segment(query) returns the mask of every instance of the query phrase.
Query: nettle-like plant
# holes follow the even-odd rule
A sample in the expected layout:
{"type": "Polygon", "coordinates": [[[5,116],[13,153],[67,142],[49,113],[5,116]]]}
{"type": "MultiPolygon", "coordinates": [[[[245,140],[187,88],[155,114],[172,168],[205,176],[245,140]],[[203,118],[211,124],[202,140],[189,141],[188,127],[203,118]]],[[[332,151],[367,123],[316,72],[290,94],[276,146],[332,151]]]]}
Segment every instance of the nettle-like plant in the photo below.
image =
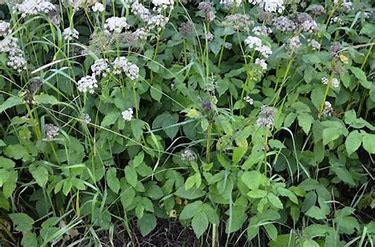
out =
{"type": "Polygon", "coordinates": [[[133,1],[70,1],[26,0],[0,2],[0,93],[1,134],[0,143],[0,236],[5,245],[39,246],[60,245],[114,245],[113,240],[119,238],[120,232],[126,232],[125,241],[133,241],[138,231],[145,236],[156,230],[159,220],[178,221],[192,230],[203,245],[276,246],[373,246],[375,230],[373,210],[375,204],[374,181],[375,130],[374,121],[375,94],[374,71],[375,20],[371,1],[301,1],[297,0],[223,1],[175,1],[171,0],[133,1]]]}

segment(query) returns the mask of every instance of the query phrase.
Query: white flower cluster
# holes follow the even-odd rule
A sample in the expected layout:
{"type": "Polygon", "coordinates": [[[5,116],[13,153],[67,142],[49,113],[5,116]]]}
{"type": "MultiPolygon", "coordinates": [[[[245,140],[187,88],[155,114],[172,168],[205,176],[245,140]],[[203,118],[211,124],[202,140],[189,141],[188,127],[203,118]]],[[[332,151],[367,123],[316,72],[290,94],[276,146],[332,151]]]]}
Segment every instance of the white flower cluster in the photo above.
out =
{"type": "Polygon", "coordinates": [[[90,92],[88,93],[93,94],[95,89],[96,88],[98,87],[98,83],[95,77],[96,76],[90,75],[92,76],[87,76],[83,77],[77,82],[77,86],[78,90],[79,91],[83,93],[90,92]]]}
{"type": "Polygon", "coordinates": [[[128,108],[128,109],[123,111],[121,114],[122,114],[122,118],[126,121],[131,121],[133,117],[133,110],[132,108],[128,108]]]}
{"type": "Polygon", "coordinates": [[[55,6],[47,0],[26,0],[21,3],[15,5],[15,9],[24,17],[28,16],[29,15],[35,15],[44,13],[45,14],[49,13],[51,11],[55,10],[55,6]]]}
{"type": "Polygon", "coordinates": [[[309,40],[309,45],[315,50],[320,50],[321,46],[321,45],[317,40],[313,39],[311,40],[309,40]]]}
{"type": "Polygon", "coordinates": [[[270,28],[263,26],[257,26],[253,28],[252,31],[255,35],[260,36],[267,36],[272,33],[272,30],[270,28]]]}
{"type": "Polygon", "coordinates": [[[244,101],[250,104],[251,105],[253,105],[254,101],[250,96],[245,96],[244,99],[244,101]]]}
{"type": "Polygon", "coordinates": [[[241,5],[242,1],[243,0],[220,0],[220,4],[224,5],[226,7],[233,7],[235,4],[238,8],[241,5]]]}
{"type": "Polygon", "coordinates": [[[105,7],[102,3],[96,2],[92,7],[92,11],[95,12],[96,12],[100,13],[105,11],[105,7]]]}
{"type": "Polygon", "coordinates": [[[256,58],[255,63],[256,64],[260,66],[263,70],[266,70],[267,68],[267,64],[265,60],[263,59],[256,58]]]}
{"type": "Polygon", "coordinates": [[[268,58],[272,53],[272,51],[270,47],[262,44],[262,40],[259,38],[255,36],[249,36],[245,39],[245,43],[250,49],[254,49],[259,52],[260,52],[263,57],[268,58]]]}
{"type": "Polygon", "coordinates": [[[302,21],[301,26],[305,32],[312,32],[317,30],[318,28],[318,26],[315,20],[307,20],[303,22],[302,21]]]}
{"type": "Polygon", "coordinates": [[[344,23],[344,22],[340,17],[336,16],[337,17],[333,17],[330,21],[331,24],[335,24],[336,23],[340,25],[343,25],[344,23]]]}
{"type": "Polygon", "coordinates": [[[113,65],[113,73],[116,74],[120,74],[124,72],[131,80],[134,80],[138,78],[139,76],[139,70],[138,66],[134,64],[129,62],[125,57],[117,57],[114,61],[112,65],[113,65]]]}
{"type": "Polygon", "coordinates": [[[129,27],[128,23],[126,22],[126,18],[124,17],[111,17],[107,19],[104,25],[106,32],[111,34],[114,33],[121,33],[123,29],[128,29],[129,27]]]}
{"type": "Polygon", "coordinates": [[[91,69],[93,73],[94,76],[99,76],[106,77],[110,71],[110,69],[108,59],[97,59],[93,65],[91,65],[91,69]]]}
{"type": "Polygon", "coordinates": [[[250,3],[254,5],[257,5],[264,9],[264,11],[269,12],[275,12],[282,13],[285,8],[283,0],[249,0],[250,3]]]}
{"type": "MultiPolygon", "coordinates": [[[[150,10],[148,9],[143,5],[137,1],[136,1],[132,4],[131,9],[133,13],[133,14],[143,21],[146,25],[146,29],[149,30],[157,29],[162,28],[166,25],[169,20],[168,18],[160,14],[152,14],[150,10]]],[[[173,1],[170,1],[164,0],[162,1],[157,1],[153,2],[155,6],[173,6],[173,1]],[[162,3],[168,3],[167,5],[165,4],[162,5],[162,3]]]]}
{"type": "Polygon", "coordinates": [[[274,27],[278,30],[284,32],[290,32],[296,29],[296,24],[291,20],[287,17],[285,16],[281,16],[276,18],[275,18],[273,22],[274,27]]]}
{"type": "Polygon", "coordinates": [[[72,28],[68,28],[64,29],[62,36],[63,35],[64,40],[69,41],[73,41],[71,40],[78,39],[79,37],[79,33],[76,29],[72,28]]]}
{"type": "Polygon", "coordinates": [[[83,93],[88,92],[93,94],[95,89],[99,86],[96,77],[105,77],[111,72],[114,74],[119,74],[124,73],[132,80],[136,80],[139,76],[139,70],[138,66],[128,61],[126,57],[121,56],[116,58],[111,65],[107,59],[100,59],[96,60],[92,66],[91,65],[92,74],[84,77],[80,79],[77,83],[78,90],[83,93]]]}
{"type": "Polygon", "coordinates": [[[327,77],[323,77],[322,79],[322,83],[326,85],[329,84],[333,86],[331,87],[338,88],[340,85],[340,81],[336,78],[328,79],[327,77]]]}
{"type": "Polygon", "coordinates": [[[26,66],[27,62],[24,56],[24,55],[23,51],[19,48],[18,43],[18,39],[10,36],[6,36],[3,40],[0,41],[0,52],[2,52],[7,53],[8,57],[7,65],[15,70],[19,72],[26,69],[26,66]]]}
{"type": "Polygon", "coordinates": [[[190,162],[196,160],[196,158],[197,158],[195,154],[190,148],[188,148],[184,149],[181,153],[181,158],[182,160],[190,162]]]}
{"type": "Polygon", "coordinates": [[[299,37],[297,36],[295,36],[289,39],[289,44],[288,44],[290,49],[294,50],[297,49],[301,46],[301,42],[299,37]]]}
{"type": "Polygon", "coordinates": [[[0,20],[0,37],[4,37],[8,35],[12,32],[10,28],[10,23],[0,20]]]}
{"type": "Polygon", "coordinates": [[[173,8],[174,2],[174,0],[152,0],[153,5],[155,6],[154,10],[160,13],[162,11],[169,8],[173,8]]]}

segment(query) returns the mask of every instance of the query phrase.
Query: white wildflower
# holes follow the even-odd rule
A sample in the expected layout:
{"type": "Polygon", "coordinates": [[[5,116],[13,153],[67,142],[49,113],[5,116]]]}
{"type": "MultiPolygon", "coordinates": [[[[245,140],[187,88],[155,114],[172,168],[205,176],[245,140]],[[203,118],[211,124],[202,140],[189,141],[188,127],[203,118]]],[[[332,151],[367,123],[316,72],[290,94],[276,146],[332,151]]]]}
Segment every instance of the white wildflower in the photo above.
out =
{"type": "Polygon", "coordinates": [[[26,69],[27,62],[23,54],[23,52],[19,52],[19,53],[13,55],[9,55],[7,65],[15,70],[19,72],[26,69]]]}
{"type": "Polygon", "coordinates": [[[123,111],[121,114],[122,114],[122,118],[126,121],[131,121],[133,117],[133,110],[132,108],[128,108],[128,109],[123,111]]]}
{"type": "Polygon", "coordinates": [[[111,17],[106,20],[104,27],[107,33],[121,33],[123,29],[128,29],[129,27],[129,26],[126,21],[126,18],[124,17],[111,17]]]}
{"type": "Polygon", "coordinates": [[[323,116],[328,117],[328,116],[332,116],[333,111],[334,111],[330,102],[326,101],[325,101],[324,105],[323,112],[322,111],[323,116]]]}
{"type": "Polygon", "coordinates": [[[15,9],[24,17],[28,15],[35,15],[43,13],[45,14],[51,11],[55,10],[55,6],[53,4],[46,0],[26,0],[21,3],[22,4],[17,4],[15,5],[15,9]]]}
{"type": "Polygon", "coordinates": [[[145,22],[147,22],[151,15],[150,11],[140,3],[137,1],[136,1],[132,4],[131,9],[134,15],[138,17],[145,22]]]}
{"type": "Polygon", "coordinates": [[[62,36],[63,35],[64,40],[69,41],[73,41],[71,40],[78,39],[79,37],[79,33],[76,29],[72,28],[68,28],[64,29],[62,36]]]}
{"type": "Polygon", "coordinates": [[[317,41],[314,39],[310,40],[309,41],[309,45],[315,50],[320,50],[321,46],[321,44],[317,41]]]}
{"type": "Polygon", "coordinates": [[[253,28],[252,31],[255,35],[260,36],[267,36],[272,33],[272,30],[270,28],[263,26],[257,26],[253,28]]]}
{"type": "Polygon", "coordinates": [[[265,60],[263,59],[256,58],[255,63],[256,64],[260,66],[263,70],[266,70],[267,68],[267,64],[265,60]]]}
{"type": "Polygon", "coordinates": [[[224,5],[226,7],[233,7],[235,4],[238,8],[241,5],[242,1],[243,0],[220,0],[220,4],[224,5]]]}
{"type": "Polygon", "coordinates": [[[95,12],[100,12],[100,13],[105,11],[105,6],[101,3],[97,2],[93,7],[92,5],[92,11],[95,12]]]}
{"type": "Polygon", "coordinates": [[[272,52],[271,48],[265,45],[263,45],[257,48],[255,49],[260,52],[263,57],[268,58],[272,53],[272,52]]]}
{"type": "Polygon", "coordinates": [[[82,116],[83,121],[87,124],[91,123],[92,120],[89,114],[85,113],[83,113],[82,116]]]}
{"type": "Polygon", "coordinates": [[[129,64],[127,70],[125,72],[126,75],[132,80],[138,79],[139,75],[139,69],[137,65],[133,64],[129,64]]]}
{"type": "Polygon", "coordinates": [[[340,81],[336,78],[329,79],[326,77],[324,77],[321,79],[323,84],[328,85],[326,84],[330,84],[332,87],[337,88],[340,86],[340,81]]]}
{"type": "Polygon", "coordinates": [[[262,46],[262,40],[257,37],[253,36],[249,36],[244,40],[246,41],[244,41],[247,46],[251,49],[254,49],[259,47],[262,46]]]}
{"type": "Polygon", "coordinates": [[[10,23],[3,21],[0,20],[0,37],[5,37],[5,36],[10,34],[12,32],[10,28],[10,23]]]}
{"type": "Polygon", "coordinates": [[[298,49],[301,45],[301,44],[300,40],[298,36],[295,36],[289,39],[289,48],[294,49],[298,49]]]}
{"type": "Polygon", "coordinates": [[[258,5],[262,8],[267,12],[276,12],[280,13],[285,9],[284,2],[283,0],[250,0],[248,1],[254,5],[258,5]]]}
{"type": "Polygon", "coordinates": [[[232,45],[233,47],[232,43],[228,42],[225,42],[224,45],[225,48],[229,50],[232,49],[232,45]]]}
{"type": "Polygon", "coordinates": [[[245,98],[244,96],[244,101],[250,104],[251,105],[253,105],[254,101],[250,96],[246,96],[245,98]]]}
{"type": "Polygon", "coordinates": [[[151,30],[157,28],[163,28],[168,23],[169,19],[168,17],[161,15],[151,15],[147,20],[146,25],[147,23],[147,28],[151,30]]]}
{"type": "Polygon", "coordinates": [[[113,74],[121,74],[121,73],[126,71],[129,63],[128,62],[126,58],[127,57],[120,56],[122,57],[117,57],[113,62],[112,64],[113,68],[113,74]]]}
{"type": "Polygon", "coordinates": [[[96,76],[84,76],[86,77],[82,77],[77,83],[78,91],[79,91],[83,93],[90,92],[88,93],[93,94],[95,89],[96,88],[98,87],[98,83],[95,77],[96,76]]]}
{"type": "Polygon", "coordinates": [[[107,59],[97,59],[93,65],[91,65],[91,69],[93,73],[93,75],[97,76],[101,76],[106,77],[110,71],[109,63],[107,59]]]}
{"type": "Polygon", "coordinates": [[[288,17],[282,16],[275,18],[273,22],[274,27],[278,30],[284,32],[289,32],[293,31],[296,27],[296,24],[291,20],[288,17]]]}

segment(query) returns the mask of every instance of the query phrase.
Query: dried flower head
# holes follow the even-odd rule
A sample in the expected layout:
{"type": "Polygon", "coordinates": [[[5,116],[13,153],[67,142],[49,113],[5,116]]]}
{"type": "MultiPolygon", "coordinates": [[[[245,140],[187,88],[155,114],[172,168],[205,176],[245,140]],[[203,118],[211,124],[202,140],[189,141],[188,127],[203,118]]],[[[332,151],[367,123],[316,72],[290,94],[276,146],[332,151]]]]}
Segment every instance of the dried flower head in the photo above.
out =
{"type": "Polygon", "coordinates": [[[314,5],[310,5],[307,10],[313,15],[316,16],[320,16],[326,13],[325,9],[322,5],[318,4],[312,4],[314,5]]]}
{"type": "Polygon", "coordinates": [[[272,30],[270,28],[263,26],[257,26],[253,28],[252,31],[255,35],[260,36],[267,36],[272,33],[272,30]]]}
{"type": "Polygon", "coordinates": [[[198,8],[204,15],[207,21],[211,21],[210,22],[214,20],[216,16],[215,15],[214,9],[212,3],[207,1],[204,1],[199,3],[198,8]]]}
{"type": "Polygon", "coordinates": [[[271,128],[273,126],[275,117],[277,111],[276,108],[268,106],[262,106],[258,118],[256,122],[258,126],[271,128]]]}
{"type": "Polygon", "coordinates": [[[193,29],[193,24],[190,22],[185,22],[181,23],[179,28],[179,32],[182,38],[183,36],[183,38],[187,38],[192,35],[193,29]]]}
{"type": "Polygon", "coordinates": [[[232,28],[236,30],[247,31],[249,30],[249,25],[250,27],[252,25],[252,21],[250,19],[247,15],[238,14],[234,14],[232,15],[226,16],[223,22],[223,26],[226,27],[232,28]]]}
{"type": "Polygon", "coordinates": [[[299,36],[295,36],[291,38],[290,37],[288,44],[289,48],[293,50],[298,49],[301,45],[300,39],[299,36]]]}
{"type": "Polygon", "coordinates": [[[196,156],[194,152],[189,148],[184,149],[181,153],[181,159],[185,161],[190,162],[195,161],[197,157],[196,156]]]}
{"type": "Polygon", "coordinates": [[[60,130],[59,127],[56,126],[52,124],[46,124],[45,127],[45,132],[44,130],[45,135],[45,139],[48,141],[50,141],[57,137],[59,133],[60,130]]]}
{"type": "Polygon", "coordinates": [[[273,24],[276,29],[283,32],[290,32],[295,30],[296,26],[296,24],[291,20],[287,17],[283,16],[281,16],[274,19],[273,24]]]}

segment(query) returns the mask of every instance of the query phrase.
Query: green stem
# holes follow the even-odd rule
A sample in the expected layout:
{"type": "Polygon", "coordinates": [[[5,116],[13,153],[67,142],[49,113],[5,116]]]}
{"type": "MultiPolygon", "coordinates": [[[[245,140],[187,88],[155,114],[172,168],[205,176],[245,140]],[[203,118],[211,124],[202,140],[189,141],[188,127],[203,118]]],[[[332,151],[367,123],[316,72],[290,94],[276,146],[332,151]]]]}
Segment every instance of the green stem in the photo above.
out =
{"type": "Polygon", "coordinates": [[[206,151],[206,159],[207,163],[210,163],[211,149],[211,140],[212,130],[212,126],[211,122],[210,122],[207,128],[207,134],[206,151]]]}

